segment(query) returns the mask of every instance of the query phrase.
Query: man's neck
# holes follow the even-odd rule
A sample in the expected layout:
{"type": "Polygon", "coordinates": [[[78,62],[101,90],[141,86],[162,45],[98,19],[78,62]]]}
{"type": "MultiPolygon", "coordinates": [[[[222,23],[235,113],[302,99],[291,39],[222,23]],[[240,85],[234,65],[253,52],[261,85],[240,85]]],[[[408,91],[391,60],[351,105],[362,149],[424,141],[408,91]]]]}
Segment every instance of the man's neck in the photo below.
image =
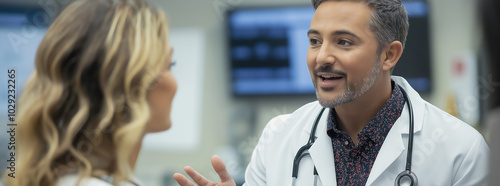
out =
{"type": "Polygon", "coordinates": [[[359,141],[357,135],[375,116],[382,108],[385,104],[390,98],[392,93],[392,88],[390,80],[387,80],[387,82],[376,82],[373,87],[364,94],[359,97],[352,102],[335,107],[335,110],[337,114],[337,121],[339,122],[338,126],[349,135],[355,144],[357,145],[359,141]]]}

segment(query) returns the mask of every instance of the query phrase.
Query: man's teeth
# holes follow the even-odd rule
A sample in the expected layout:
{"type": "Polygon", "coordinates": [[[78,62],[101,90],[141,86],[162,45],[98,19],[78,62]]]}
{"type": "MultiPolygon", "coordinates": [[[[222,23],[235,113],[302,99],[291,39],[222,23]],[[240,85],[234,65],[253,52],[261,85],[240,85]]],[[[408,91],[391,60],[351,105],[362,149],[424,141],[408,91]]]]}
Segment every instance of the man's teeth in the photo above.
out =
{"type": "Polygon", "coordinates": [[[340,76],[324,75],[321,75],[322,78],[339,78],[340,76]]]}

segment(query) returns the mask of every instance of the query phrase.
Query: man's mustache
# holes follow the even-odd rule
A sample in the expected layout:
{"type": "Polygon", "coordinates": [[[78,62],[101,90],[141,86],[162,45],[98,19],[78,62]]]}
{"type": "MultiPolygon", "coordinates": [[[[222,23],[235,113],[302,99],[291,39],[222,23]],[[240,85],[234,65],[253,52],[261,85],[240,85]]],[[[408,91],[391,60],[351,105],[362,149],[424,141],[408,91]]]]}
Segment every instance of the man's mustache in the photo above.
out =
{"type": "Polygon", "coordinates": [[[339,70],[333,69],[333,66],[329,65],[327,66],[321,66],[314,70],[313,72],[315,76],[318,76],[318,73],[322,72],[325,73],[330,73],[338,75],[344,76],[348,75],[344,72],[339,70]]]}

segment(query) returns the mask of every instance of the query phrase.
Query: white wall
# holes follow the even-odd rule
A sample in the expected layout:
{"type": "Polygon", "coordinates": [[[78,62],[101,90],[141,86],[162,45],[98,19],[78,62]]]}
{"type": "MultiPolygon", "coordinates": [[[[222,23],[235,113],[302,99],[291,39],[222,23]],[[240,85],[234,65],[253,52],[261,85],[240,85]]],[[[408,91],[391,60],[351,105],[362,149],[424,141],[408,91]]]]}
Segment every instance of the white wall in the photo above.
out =
{"type": "MultiPolygon", "coordinates": [[[[303,104],[315,100],[314,96],[293,97],[285,98],[272,98],[245,100],[233,98],[230,93],[227,54],[225,50],[226,45],[224,21],[219,15],[218,8],[223,7],[248,6],[311,5],[309,0],[275,0],[271,2],[266,0],[149,0],[167,12],[171,28],[197,27],[202,29],[206,32],[205,71],[204,85],[203,100],[200,105],[202,109],[201,139],[198,150],[180,152],[143,150],[138,162],[137,172],[147,185],[160,185],[160,179],[166,175],[169,179],[173,171],[182,171],[182,166],[189,165],[211,178],[218,179],[211,170],[210,158],[214,153],[223,152],[220,148],[224,146],[236,143],[236,149],[245,153],[250,153],[264,125],[273,117],[279,114],[292,112],[303,104]],[[252,135],[251,130],[252,123],[256,123],[256,133],[252,135]],[[255,116],[255,121],[248,119],[255,116]],[[247,111],[255,111],[254,115],[247,111]]],[[[432,74],[435,80],[432,93],[423,97],[440,108],[445,108],[446,101],[445,96],[451,92],[450,62],[459,53],[466,51],[472,51],[476,48],[478,35],[475,25],[474,1],[468,0],[430,0],[432,18],[431,23],[431,30],[432,60],[434,61],[432,74]]],[[[241,165],[236,160],[229,160],[230,166],[241,165]]],[[[178,61],[178,65],[182,65],[182,61],[178,61]]]]}

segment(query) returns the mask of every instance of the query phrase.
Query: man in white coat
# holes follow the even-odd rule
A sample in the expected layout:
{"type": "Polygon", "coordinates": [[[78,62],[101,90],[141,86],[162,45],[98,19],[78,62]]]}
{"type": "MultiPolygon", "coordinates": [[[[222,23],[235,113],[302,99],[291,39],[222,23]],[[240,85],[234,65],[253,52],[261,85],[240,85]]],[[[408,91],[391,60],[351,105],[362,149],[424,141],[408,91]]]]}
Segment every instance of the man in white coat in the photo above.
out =
{"type": "MultiPolygon", "coordinates": [[[[312,0],[315,11],[308,34],[310,42],[307,58],[307,64],[316,90],[318,101],[307,104],[290,114],[278,116],[270,121],[264,130],[247,169],[245,178],[247,186],[312,185],[394,185],[399,174],[409,167],[419,185],[454,186],[486,185],[489,149],[481,134],[467,124],[451,116],[422,99],[403,78],[391,76],[391,72],[402,54],[408,30],[408,19],[406,11],[399,0],[312,0]],[[413,149],[409,149],[410,129],[413,128],[413,149]],[[292,179],[292,169],[298,165],[296,178],[292,179]],[[302,152],[298,151],[307,143],[311,144],[302,152]],[[411,164],[407,165],[408,154],[412,155],[411,164]],[[294,159],[304,154],[300,161],[294,159]],[[313,129],[316,119],[317,127],[313,129]]],[[[215,157],[211,161],[221,177],[220,186],[234,184],[219,158],[215,157]]],[[[186,171],[198,185],[213,185],[218,184],[204,178],[188,166],[186,171]]],[[[173,176],[182,185],[195,185],[179,173],[173,176]]],[[[410,183],[409,178],[405,177],[400,181],[410,183]]]]}

